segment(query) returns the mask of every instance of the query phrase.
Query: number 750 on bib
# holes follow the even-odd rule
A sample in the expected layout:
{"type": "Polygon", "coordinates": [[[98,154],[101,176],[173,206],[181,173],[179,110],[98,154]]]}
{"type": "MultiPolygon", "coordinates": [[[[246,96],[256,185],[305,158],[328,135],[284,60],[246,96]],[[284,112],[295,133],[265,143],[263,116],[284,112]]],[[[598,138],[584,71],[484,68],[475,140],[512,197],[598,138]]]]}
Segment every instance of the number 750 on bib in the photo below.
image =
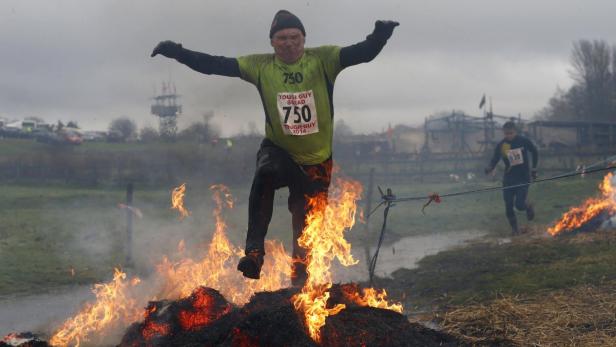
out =
{"type": "Polygon", "coordinates": [[[297,92],[286,92],[278,93],[277,98],[277,104],[280,121],[281,126],[284,134],[298,136],[307,135],[319,132],[317,115],[313,90],[297,92]]]}

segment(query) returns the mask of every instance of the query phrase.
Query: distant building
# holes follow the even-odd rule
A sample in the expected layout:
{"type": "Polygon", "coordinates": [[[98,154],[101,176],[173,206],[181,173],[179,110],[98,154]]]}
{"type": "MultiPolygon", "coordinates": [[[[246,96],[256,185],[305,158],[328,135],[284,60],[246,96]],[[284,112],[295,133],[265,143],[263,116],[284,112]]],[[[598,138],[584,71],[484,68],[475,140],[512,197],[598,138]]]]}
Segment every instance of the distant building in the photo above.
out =
{"type": "Polygon", "coordinates": [[[377,158],[390,157],[394,152],[392,144],[387,138],[386,134],[375,134],[367,135],[364,134],[360,135],[351,135],[335,139],[335,151],[337,156],[349,158],[377,158]]]}
{"type": "Polygon", "coordinates": [[[554,150],[574,149],[603,150],[616,148],[616,122],[578,121],[533,121],[526,124],[529,135],[536,141],[539,147],[554,150]]]}
{"type": "Polygon", "coordinates": [[[398,125],[383,132],[370,135],[356,135],[336,140],[344,151],[366,154],[375,153],[390,154],[399,158],[439,156],[448,156],[460,159],[471,157],[481,156],[492,150],[501,137],[500,130],[505,121],[514,120],[520,124],[521,132],[526,134],[521,117],[509,117],[493,114],[489,112],[483,117],[470,116],[462,112],[453,111],[449,114],[427,117],[423,126],[398,125]]]}

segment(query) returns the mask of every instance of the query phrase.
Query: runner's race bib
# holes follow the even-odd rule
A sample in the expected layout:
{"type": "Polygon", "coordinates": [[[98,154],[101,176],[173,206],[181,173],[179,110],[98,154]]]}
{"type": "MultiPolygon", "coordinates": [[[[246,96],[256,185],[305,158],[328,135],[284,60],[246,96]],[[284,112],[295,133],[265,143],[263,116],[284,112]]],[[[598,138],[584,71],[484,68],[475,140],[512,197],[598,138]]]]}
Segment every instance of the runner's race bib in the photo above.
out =
{"type": "Polygon", "coordinates": [[[299,136],[307,135],[319,132],[318,126],[318,122],[313,91],[308,91],[289,93],[283,92],[278,94],[277,99],[277,103],[281,126],[284,134],[299,136]]]}
{"type": "Polygon", "coordinates": [[[516,166],[524,163],[523,153],[522,152],[522,148],[514,148],[516,149],[511,149],[507,152],[507,156],[510,164],[510,166],[516,166]]]}

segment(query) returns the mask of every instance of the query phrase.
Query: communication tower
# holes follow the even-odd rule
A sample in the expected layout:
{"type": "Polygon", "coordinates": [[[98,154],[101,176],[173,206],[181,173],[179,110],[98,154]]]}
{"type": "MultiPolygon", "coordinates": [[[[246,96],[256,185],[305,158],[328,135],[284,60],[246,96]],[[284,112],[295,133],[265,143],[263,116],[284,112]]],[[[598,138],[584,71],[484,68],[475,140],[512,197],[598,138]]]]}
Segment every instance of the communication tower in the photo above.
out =
{"type": "Polygon", "coordinates": [[[151,106],[151,113],[159,118],[159,132],[161,137],[170,138],[174,138],[177,132],[177,118],[182,112],[182,105],[178,104],[178,100],[180,96],[176,92],[175,84],[168,82],[162,82],[162,91],[160,95],[153,97],[153,103],[151,106]]]}

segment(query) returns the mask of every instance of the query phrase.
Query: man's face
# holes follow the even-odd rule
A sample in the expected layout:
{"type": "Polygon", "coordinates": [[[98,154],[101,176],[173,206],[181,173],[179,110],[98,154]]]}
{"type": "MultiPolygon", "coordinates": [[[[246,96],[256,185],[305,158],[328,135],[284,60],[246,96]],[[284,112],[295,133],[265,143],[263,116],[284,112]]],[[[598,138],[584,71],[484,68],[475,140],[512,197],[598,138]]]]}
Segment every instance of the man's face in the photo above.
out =
{"type": "Polygon", "coordinates": [[[273,36],[271,40],[271,44],[274,49],[276,56],[286,64],[291,64],[300,59],[304,52],[305,38],[301,30],[294,28],[288,28],[277,31],[273,36]]]}
{"type": "Polygon", "coordinates": [[[514,129],[504,129],[503,131],[505,140],[510,141],[511,141],[516,137],[517,133],[518,132],[514,129]]]}

